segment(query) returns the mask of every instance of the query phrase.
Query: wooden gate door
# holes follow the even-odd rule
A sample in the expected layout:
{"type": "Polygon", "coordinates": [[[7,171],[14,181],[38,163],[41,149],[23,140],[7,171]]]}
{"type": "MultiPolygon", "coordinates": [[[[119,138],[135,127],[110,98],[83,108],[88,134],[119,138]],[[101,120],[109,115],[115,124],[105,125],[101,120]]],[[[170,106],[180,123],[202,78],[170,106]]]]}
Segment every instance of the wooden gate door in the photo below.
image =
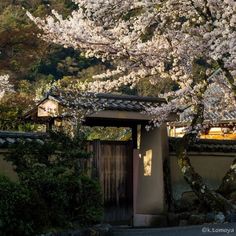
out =
{"type": "Polygon", "coordinates": [[[103,194],[105,210],[104,215],[104,222],[115,224],[132,224],[133,204],[133,161],[132,154],[133,156],[132,146],[132,142],[114,141],[95,141],[93,145],[94,158],[95,166],[97,166],[97,175],[99,178],[101,183],[103,194]]]}

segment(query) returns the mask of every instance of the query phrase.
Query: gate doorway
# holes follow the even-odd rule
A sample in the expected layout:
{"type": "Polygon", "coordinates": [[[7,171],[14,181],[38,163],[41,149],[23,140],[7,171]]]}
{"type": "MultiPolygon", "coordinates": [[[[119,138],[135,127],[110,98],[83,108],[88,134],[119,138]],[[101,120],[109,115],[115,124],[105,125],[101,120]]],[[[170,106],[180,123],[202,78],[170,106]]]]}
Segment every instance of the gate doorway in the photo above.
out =
{"type": "MultiPolygon", "coordinates": [[[[59,89],[50,93],[34,108],[25,114],[24,119],[32,122],[44,124],[51,128],[55,126],[57,128],[64,129],[70,120],[70,116],[63,116],[64,108],[81,111],[84,114],[83,125],[93,127],[125,127],[132,128],[132,138],[133,146],[131,143],[113,142],[107,142],[105,141],[90,143],[90,150],[94,152],[93,164],[89,161],[85,161],[86,170],[93,170],[93,176],[98,178],[102,186],[105,206],[104,222],[108,222],[118,224],[132,224],[136,226],[148,226],[154,215],[164,212],[165,207],[163,173],[163,168],[162,164],[168,153],[168,147],[166,127],[161,128],[157,127],[153,129],[151,137],[144,128],[154,118],[151,114],[147,114],[147,108],[157,107],[166,102],[165,99],[159,98],[134,96],[130,95],[95,93],[86,92],[80,94],[78,90],[75,94],[76,100],[75,104],[70,97],[67,104],[59,89]],[[150,160],[152,160],[150,177],[143,174],[143,161],[148,150],[152,150],[152,154],[150,160]],[[138,137],[140,138],[140,153],[137,152],[133,158],[133,150],[137,149],[138,137]],[[58,115],[52,117],[51,113],[51,109],[55,110],[58,115]],[[136,132],[139,125],[141,128],[140,132],[136,132]],[[153,186],[159,186],[153,191],[153,186]],[[131,199],[134,191],[134,200],[131,199]]],[[[75,124],[72,122],[72,129],[75,124]]]]}
{"type": "Polygon", "coordinates": [[[104,215],[103,222],[113,224],[120,224],[131,225],[133,216],[133,147],[131,141],[102,141],[96,140],[89,143],[89,150],[93,152],[93,176],[98,178],[101,184],[102,191],[103,195],[104,207],[104,215]]]}

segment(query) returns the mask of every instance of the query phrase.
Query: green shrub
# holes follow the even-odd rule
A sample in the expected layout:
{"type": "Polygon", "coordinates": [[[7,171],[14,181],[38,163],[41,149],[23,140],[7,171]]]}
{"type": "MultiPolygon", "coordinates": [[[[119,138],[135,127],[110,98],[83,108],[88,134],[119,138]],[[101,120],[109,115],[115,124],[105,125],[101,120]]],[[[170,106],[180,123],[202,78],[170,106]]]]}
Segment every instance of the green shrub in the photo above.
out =
{"type": "MultiPolygon", "coordinates": [[[[81,176],[79,180],[74,179],[75,183],[80,183],[77,185],[75,185],[75,189],[70,189],[68,190],[74,192],[70,198],[71,202],[70,207],[71,211],[74,215],[74,217],[77,217],[81,225],[86,225],[96,223],[101,219],[103,212],[102,197],[100,185],[97,181],[92,180],[89,178],[85,176],[81,176]],[[79,186],[81,190],[81,192],[77,191],[76,191],[78,187],[79,186]],[[73,211],[72,209],[76,204],[76,207],[73,211]]],[[[72,181],[72,185],[73,187],[73,183],[72,181]]]]}
{"type": "Polygon", "coordinates": [[[16,171],[20,177],[29,171],[36,166],[56,167],[60,167],[69,169],[74,170],[78,172],[78,161],[81,159],[85,159],[91,157],[91,153],[86,151],[85,136],[83,132],[79,132],[72,138],[65,134],[61,132],[51,132],[49,137],[45,138],[43,141],[35,140],[33,141],[21,140],[16,144],[12,146],[13,149],[10,155],[6,157],[6,160],[12,162],[16,168],[16,171]]]}
{"type": "Polygon", "coordinates": [[[21,185],[17,183],[12,182],[7,178],[3,176],[0,176],[0,235],[13,236],[32,235],[33,229],[33,223],[30,216],[30,211],[29,207],[30,199],[30,192],[26,188],[21,185]]]}
{"type": "Polygon", "coordinates": [[[71,223],[75,222],[80,225],[90,225],[99,221],[103,213],[101,192],[99,183],[86,176],[80,175],[76,175],[70,172],[62,172],[56,168],[37,167],[37,169],[33,169],[30,175],[30,178],[25,178],[24,185],[33,192],[37,193],[38,197],[43,201],[47,209],[45,218],[47,218],[50,225],[54,227],[65,227],[71,223]]]}
{"type": "Polygon", "coordinates": [[[99,222],[103,212],[101,191],[99,183],[85,175],[79,168],[78,162],[79,158],[86,158],[90,155],[83,149],[83,141],[79,135],[72,140],[64,135],[54,134],[45,142],[32,142],[28,143],[22,142],[16,146],[14,150],[7,159],[13,163],[19,176],[20,183],[14,183],[3,177],[0,180],[0,235],[14,236],[23,235],[34,235],[37,233],[44,233],[50,230],[67,228],[80,225],[81,226],[90,225],[99,222]]]}
{"type": "Polygon", "coordinates": [[[54,171],[50,169],[39,169],[32,171],[31,179],[23,182],[21,184],[12,182],[7,177],[0,177],[0,235],[5,236],[32,235],[38,233],[46,232],[50,229],[55,228],[67,228],[74,225],[87,226],[99,222],[103,213],[102,202],[100,187],[97,181],[95,181],[86,176],[76,176],[72,174],[53,175],[54,171]]]}

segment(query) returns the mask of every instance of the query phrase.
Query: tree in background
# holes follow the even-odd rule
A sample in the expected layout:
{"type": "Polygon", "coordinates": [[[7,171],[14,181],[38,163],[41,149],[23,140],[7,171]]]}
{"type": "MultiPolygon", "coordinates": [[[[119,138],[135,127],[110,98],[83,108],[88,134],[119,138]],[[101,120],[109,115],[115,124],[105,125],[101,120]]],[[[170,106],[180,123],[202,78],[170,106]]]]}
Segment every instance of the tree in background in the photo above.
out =
{"type": "MultiPolygon", "coordinates": [[[[7,92],[5,97],[1,92],[0,114],[0,130],[34,130],[38,127],[29,124],[25,124],[21,118],[24,113],[32,108],[36,102],[44,97],[46,92],[52,85],[57,80],[63,79],[63,83],[76,79],[86,79],[91,75],[85,71],[90,67],[99,66],[99,60],[93,58],[87,59],[81,56],[80,52],[76,51],[71,48],[66,49],[61,46],[56,45],[52,45],[38,38],[37,35],[40,31],[28,18],[25,14],[24,8],[29,10],[38,16],[44,16],[50,13],[52,8],[57,9],[63,16],[67,16],[74,9],[76,9],[76,5],[68,0],[52,0],[44,1],[38,0],[26,1],[18,0],[14,1],[8,0],[4,0],[0,2],[0,70],[2,74],[9,74],[9,81],[12,85],[15,91],[14,95],[7,92]]],[[[101,65],[102,69],[105,66],[101,65]]]]}
{"type": "MultiPolygon", "coordinates": [[[[15,90],[14,96],[7,96],[1,101],[0,110],[1,113],[0,130],[33,130],[37,127],[23,124],[20,118],[23,114],[34,106],[36,101],[40,100],[45,97],[45,94],[55,81],[59,81],[63,86],[80,81],[91,81],[94,74],[99,73],[103,73],[109,68],[113,68],[111,60],[103,64],[100,59],[92,58],[86,58],[78,51],[71,48],[64,48],[60,45],[53,45],[38,38],[37,34],[41,32],[25,14],[25,9],[30,10],[34,15],[42,17],[50,13],[53,8],[60,12],[65,17],[78,7],[77,5],[69,0],[52,0],[44,1],[38,0],[26,1],[18,0],[14,1],[8,0],[4,0],[0,2],[0,69],[2,73],[11,75],[9,79],[15,90]]],[[[148,80],[143,83],[141,81],[137,88],[130,89],[125,85],[118,90],[123,93],[132,94],[151,95],[158,94],[158,91],[164,91],[167,86],[163,82],[163,86],[151,86],[148,80]]]]}
{"type": "Polygon", "coordinates": [[[61,0],[43,1],[39,0],[25,1],[18,0],[14,1],[8,0],[3,0],[0,4],[0,52],[1,50],[0,59],[0,71],[6,71],[10,74],[12,79],[18,79],[28,77],[32,69],[36,67],[40,62],[45,60],[49,54],[54,52],[59,48],[52,47],[36,37],[39,31],[25,15],[25,12],[23,8],[30,10],[38,16],[46,16],[50,11],[51,7],[55,8],[64,15],[68,15],[74,8],[72,3],[66,0],[61,0]]]}
{"type": "Polygon", "coordinates": [[[0,130],[25,130],[30,131],[36,128],[35,127],[35,126],[25,123],[20,118],[26,110],[30,108],[31,100],[33,101],[33,94],[30,93],[31,89],[30,88],[30,84],[26,81],[21,81],[20,85],[18,89],[19,90],[13,90],[14,86],[9,81],[9,75],[3,75],[5,76],[0,76],[0,115],[1,113],[0,120],[0,130]]]}
{"type": "Polygon", "coordinates": [[[40,31],[28,18],[25,14],[24,8],[31,11],[38,16],[45,16],[50,13],[52,8],[56,9],[64,16],[70,14],[72,10],[76,8],[75,4],[68,0],[50,0],[44,1],[38,0],[26,1],[18,0],[14,1],[8,0],[4,0],[0,2],[0,69],[2,73],[9,74],[11,82],[15,87],[17,89],[21,80],[27,80],[36,85],[36,87],[40,86],[43,82],[49,78],[56,80],[60,79],[64,76],[78,77],[81,70],[85,69],[98,63],[98,60],[94,59],[87,60],[87,59],[81,56],[79,52],[72,49],[66,49],[61,46],[52,45],[38,38],[37,35],[40,31]]]}
{"type": "Polygon", "coordinates": [[[9,75],[4,75],[0,76],[0,100],[2,99],[5,93],[10,91],[12,90],[12,86],[9,82],[9,75]]]}
{"type": "MultiPolygon", "coordinates": [[[[95,77],[96,81],[69,87],[62,92],[65,100],[80,91],[105,92],[117,91],[123,85],[133,88],[142,80],[147,79],[153,84],[157,84],[170,78],[176,84],[175,91],[163,94],[168,103],[160,107],[147,110],[149,114],[155,115],[154,125],[158,125],[167,120],[170,113],[185,114],[191,122],[178,146],[178,163],[183,176],[201,201],[206,203],[212,209],[222,210],[227,214],[236,209],[231,203],[220,194],[209,189],[203,181],[200,175],[196,173],[188,157],[187,148],[190,143],[195,141],[199,133],[204,130],[203,121],[208,118],[208,113],[217,110],[218,117],[211,119],[212,123],[220,119],[227,105],[228,109],[234,109],[236,88],[235,80],[236,72],[236,2],[231,0],[202,0],[198,1],[192,0],[175,1],[171,0],[162,1],[156,0],[143,1],[133,0],[124,1],[118,0],[103,1],[81,0],[73,0],[79,6],[68,18],[64,18],[55,10],[45,19],[34,17],[28,12],[29,16],[43,32],[40,36],[47,42],[51,42],[76,49],[84,52],[86,57],[95,57],[105,61],[112,61],[117,67],[95,77]],[[219,92],[212,94],[212,89],[217,87],[219,92]]],[[[233,171],[236,165],[232,165],[233,171]]]]}

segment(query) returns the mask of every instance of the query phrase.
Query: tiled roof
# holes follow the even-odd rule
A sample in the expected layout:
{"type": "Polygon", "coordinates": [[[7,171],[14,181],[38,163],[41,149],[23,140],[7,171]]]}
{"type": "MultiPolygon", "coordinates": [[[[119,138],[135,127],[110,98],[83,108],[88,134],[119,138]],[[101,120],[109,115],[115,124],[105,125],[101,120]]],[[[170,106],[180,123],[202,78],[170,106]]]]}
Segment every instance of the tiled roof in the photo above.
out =
{"type": "Polygon", "coordinates": [[[0,131],[0,148],[6,148],[23,140],[29,142],[35,141],[43,144],[44,141],[43,141],[47,135],[46,133],[42,133],[24,132],[18,132],[4,131],[0,131]]]}
{"type": "MultiPolygon", "coordinates": [[[[233,105],[229,106],[229,104],[224,104],[225,108],[224,110],[218,109],[219,105],[218,102],[220,103],[221,99],[219,98],[224,97],[224,90],[217,84],[211,84],[207,90],[206,92],[207,96],[205,99],[205,107],[206,113],[205,111],[204,116],[205,122],[210,121],[214,121],[217,123],[227,123],[231,122],[236,123],[236,107],[232,106],[233,105]],[[208,104],[212,104],[212,101],[216,102],[215,103],[215,107],[211,107],[213,106],[208,104]]],[[[179,120],[179,124],[176,121],[176,125],[181,125],[181,123],[186,123],[191,121],[191,119],[189,116],[189,112],[191,113],[190,109],[187,109],[186,111],[181,114],[179,120]]]]}
{"type": "MultiPolygon", "coordinates": [[[[95,107],[99,109],[109,110],[130,111],[134,111],[138,112],[146,110],[145,109],[145,107],[157,106],[161,104],[166,102],[165,99],[160,98],[146,97],[136,96],[130,95],[110,94],[100,93],[94,94],[96,93],[88,93],[84,94],[79,94],[76,99],[70,101],[70,102],[73,106],[73,102],[78,108],[90,109],[95,107]]],[[[53,99],[61,103],[62,103],[62,100],[59,95],[55,94],[49,94],[48,97],[49,99],[53,99]]]]}
{"type": "MultiPolygon", "coordinates": [[[[192,152],[219,152],[232,153],[236,153],[236,140],[219,140],[203,139],[199,139],[197,142],[189,146],[188,150],[192,152]]],[[[174,152],[175,151],[178,144],[178,141],[182,138],[169,138],[169,148],[170,152],[174,152]]]]}
{"type": "MultiPolygon", "coordinates": [[[[189,151],[196,152],[219,152],[232,153],[236,153],[236,140],[218,140],[200,139],[194,144],[189,147],[189,151]]],[[[0,131],[0,148],[6,148],[23,140],[29,142],[35,141],[40,143],[43,144],[47,135],[46,133],[36,133],[12,132],[8,132],[0,131]]],[[[170,152],[174,152],[176,149],[177,142],[181,139],[179,138],[169,138],[169,148],[170,152]]]]}
{"type": "MultiPolygon", "coordinates": [[[[235,110],[225,111],[222,118],[221,117],[220,122],[236,122],[236,107],[235,110]]],[[[218,114],[211,112],[213,113],[209,113],[210,118],[211,120],[215,120],[219,119],[219,115],[216,115],[218,114]]]]}
{"type": "MultiPolygon", "coordinates": [[[[215,112],[211,112],[204,115],[205,117],[205,122],[209,121],[210,120],[215,120],[219,121],[216,123],[223,123],[227,122],[227,123],[231,122],[235,123],[236,121],[236,107],[235,109],[229,110],[225,110],[225,111],[221,113],[215,112]]],[[[186,114],[181,115],[180,118],[180,120],[175,124],[181,123],[179,124],[184,123],[191,122],[191,119],[186,114]]]]}

